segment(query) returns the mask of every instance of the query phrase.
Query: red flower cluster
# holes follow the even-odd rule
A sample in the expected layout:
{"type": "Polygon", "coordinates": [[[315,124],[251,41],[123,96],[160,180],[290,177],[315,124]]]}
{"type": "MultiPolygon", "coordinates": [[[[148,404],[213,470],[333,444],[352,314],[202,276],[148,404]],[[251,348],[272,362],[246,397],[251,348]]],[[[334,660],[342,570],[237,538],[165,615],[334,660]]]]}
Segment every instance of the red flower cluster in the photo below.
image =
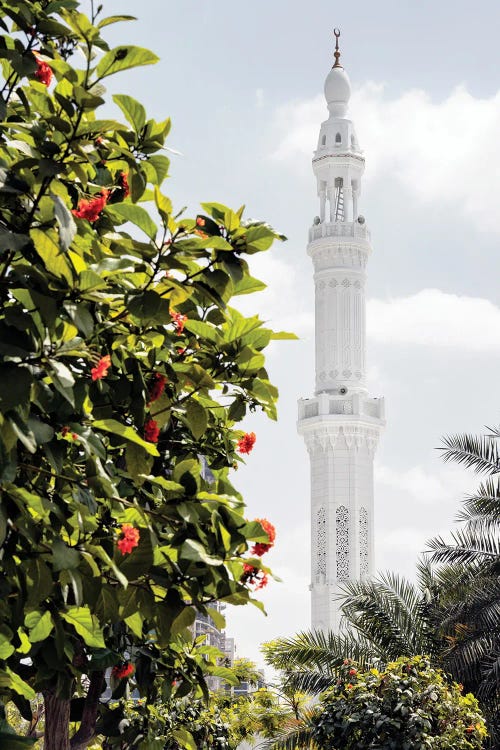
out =
{"type": "Polygon", "coordinates": [[[122,171],[119,175],[118,182],[119,187],[123,190],[123,199],[126,199],[130,194],[130,189],[128,181],[128,174],[122,171]]]}
{"type": "Polygon", "coordinates": [[[117,546],[121,553],[123,555],[131,553],[134,548],[138,546],[140,537],[139,529],[134,528],[131,524],[123,524],[121,528],[121,533],[120,538],[117,543],[117,546]]]}
{"type": "Polygon", "coordinates": [[[144,437],[146,441],[154,443],[158,442],[160,431],[159,427],[157,423],[154,419],[148,419],[144,425],[144,437]]]}
{"type": "MultiPolygon", "coordinates": [[[[70,428],[68,426],[64,426],[61,430],[61,436],[63,437],[67,436],[70,432],[70,428]]],[[[76,433],[72,432],[71,433],[71,438],[74,440],[78,439],[78,435],[76,433]]]]}
{"type": "Polygon", "coordinates": [[[244,563],[243,569],[243,573],[240,580],[243,583],[248,583],[255,586],[256,591],[266,586],[268,582],[268,577],[266,572],[248,563],[244,563]]]}
{"type": "Polygon", "coordinates": [[[242,454],[249,454],[252,450],[256,441],[256,436],[254,432],[249,433],[245,433],[243,437],[237,442],[237,447],[238,451],[242,454]]]}
{"type": "Polygon", "coordinates": [[[203,217],[199,216],[198,216],[196,220],[197,227],[198,226],[205,226],[205,220],[203,217]]]}
{"type": "Polygon", "coordinates": [[[187,316],[177,312],[171,311],[170,312],[176,333],[179,335],[183,333],[185,323],[188,319],[187,316]]]}
{"type": "Polygon", "coordinates": [[[352,676],[357,675],[357,670],[353,668],[352,667],[349,671],[349,675],[352,676]]]}
{"type": "Polygon", "coordinates": [[[255,519],[262,526],[264,530],[267,534],[269,538],[269,543],[255,543],[253,547],[251,548],[250,553],[257,556],[261,556],[269,550],[274,544],[275,539],[276,535],[275,527],[266,519],[255,519]]]}
{"type": "Polygon", "coordinates": [[[134,666],[130,663],[126,663],[122,665],[117,665],[112,668],[112,676],[117,679],[122,679],[127,677],[134,673],[134,666]]]}
{"type": "Polygon", "coordinates": [[[99,196],[96,196],[88,200],[83,198],[79,201],[77,209],[72,210],[73,215],[79,218],[86,219],[92,223],[96,221],[100,218],[100,215],[107,203],[109,196],[109,190],[102,190],[99,196]]]}
{"type": "Polygon", "coordinates": [[[37,69],[34,74],[35,78],[46,86],[49,86],[52,80],[53,72],[49,65],[45,62],[37,58],[36,57],[37,69]]]}
{"type": "Polygon", "coordinates": [[[111,367],[111,359],[110,355],[104,355],[98,362],[96,366],[91,369],[91,377],[93,381],[99,380],[106,376],[107,376],[109,368],[111,367]]]}
{"type": "Polygon", "coordinates": [[[152,403],[159,399],[163,393],[167,382],[166,376],[161,373],[156,372],[153,377],[153,381],[150,387],[148,404],[152,403]]]}

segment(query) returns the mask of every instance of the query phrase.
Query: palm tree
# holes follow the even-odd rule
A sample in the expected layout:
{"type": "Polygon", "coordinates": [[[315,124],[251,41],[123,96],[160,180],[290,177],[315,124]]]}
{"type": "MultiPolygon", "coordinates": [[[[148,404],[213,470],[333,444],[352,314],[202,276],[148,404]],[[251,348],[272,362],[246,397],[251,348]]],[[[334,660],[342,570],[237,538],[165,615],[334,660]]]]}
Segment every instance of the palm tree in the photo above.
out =
{"type": "Polygon", "coordinates": [[[441,614],[441,628],[449,643],[443,654],[445,667],[476,693],[487,716],[493,746],[500,747],[500,453],[498,447],[500,429],[493,429],[487,434],[479,437],[461,435],[445,438],[444,459],[459,463],[489,476],[472,496],[467,498],[457,519],[464,525],[451,534],[451,541],[435,538],[429,542],[431,563],[437,564],[436,577],[443,589],[453,591],[449,601],[444,601],[441,614]]]}

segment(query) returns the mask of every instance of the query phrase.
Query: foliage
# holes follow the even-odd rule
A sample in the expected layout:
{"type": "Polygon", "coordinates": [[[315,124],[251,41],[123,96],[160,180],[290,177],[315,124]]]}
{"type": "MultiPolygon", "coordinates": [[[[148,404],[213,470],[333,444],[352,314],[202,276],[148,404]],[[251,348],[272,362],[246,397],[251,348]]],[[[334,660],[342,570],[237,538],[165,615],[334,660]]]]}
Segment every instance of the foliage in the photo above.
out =
{"type": "Polygon", "coordinates": [[[346,750],[367,750],[377,747],[386,750],[423,750],[427,748],[446,750],[470,750],[481,747],[487,732],[474,695],[461,695],[461,686],[447,681],[441,671],[431,668],[428,658],[419,656],[408,659],[403,657],[389,664],[382,670],[372,668],[366,671],[359,670],[354,662],[346,660],[335,685],[322,696],[321,705],[312,712],[304,726],[295,733],[290,733],[272,746],[278,748],[294,748],[299,740],[301,746],[321,750],[336,747],[346,750]]]}
{"type": "Polygon", "coordinates": [[[342,596],[343,626],[339,633],[303,632],[291,638],[281,638],[264,645],[264,650],[267,662],[277,669],[284,670],[291,685],[298,689],[314,694],[318,694],[335,684],[346,657],[353,659],[363,667],[379,666],[397,658],[402,654],[413,655],[423,653],[431,655],[435,666],[439,664],[439,655],[445,644],[438,632],[435,613],[440,593],[429,564],[423,562],[418,565],[418,583],[414,584],[395,574],[383,573],[369,580],[352,581],[343,585],[342,596]]]}
{"type": "MultiPolygon", "coordinates": [[[[71,747],[84,749],[94,735],[99,711],[110,735],[124,718],[123,705],[113,710],[99,704],[106,669],[114,668],[111,683],[116,700],[126,695],[130,681],[145,699],[143,711],[160,696],[168,702],[174,680],[177,697],[186,696],[216,665],[192,639],[189,629],[197,610],[215,617],[209,605],[218,599],[239,605],[253,600],[241,560],[251,544],[271,541],[260,523],[245,520],[243,500],[230,481],[230,471],[241,460],[236,449],[244,434],[236,426],[249,410],[259,409],[274,419],[277,391],[269,381],[262,352],[272,338],[287,338],[264,328],[257,316],[246,318],[228,304],[233,296],[263,289],[263,284],[250,276],[245,256],[267,250],[279,235],[265,223],[243,221],[243,207],[236,212],[218,203],[203,203],[203,213],[190,220],[176,213],[161,187],[170,165],[163,148],[171,122],[149,120],[142,105],[127,94],[112,97],[125,121],[95,117],[105,101],[104,81],[113,74],[158,60],[151,51],[125,44],[110,50],[101,31],[126,16],[99,17],[101,6],[87,18],[76,0],[1,0],[0,62],[4,79],[0,100],[0,542],[2,546],[0,593],[0,696],[14,701],[28,722],[31,717],[29,701],[40,691],[45,697],[45,750],[68,750],[68,720],[81,721],[71,747]]],[[[250,558],[253,567],[266,573],[260,558],[250,558]]]]}
{"type": "Polygon", "coordinates": [[[374,669],[360,673],[352,663],[345,664],[338,682],[322,699],[322,707],[315,721],[312,736],[319,748],[342,746],[345,750],[371,748],[376,744],[387,749],[410,750],[427,747],[460,750],[480,748],[486,733],[484,722],[479,712],[476,699],[470,694],[463,696],[457,684],[449,684],[440,671],[431,668],[428,660],[423,657],[414,657],[409,660],[404,657],[390,663],[381,671],[374,669]]]}
{"type": "Polygon", "coordinates": [[[443,655],[446,668],[477,694],[488,721],[494,747],[500,747],[500,543],[500,460],[498,449],[500,430],[494,429],[484,436],[457,435],[445,439],[444,460],[457,462],[480,473],[489,475],[473,495],[467,498],[458,517],[462,527],[452,533],[450,542],[438,537],[428,544],[432,552],[430,559],[438,567],[436,577],[442,590],[451,592],[442,603],[440,615],[441,626],[448,643],[443,655]]]}
{"type": "Polygon", "coordinates": [[[126,718],[121,728],[121,734],[108,738],[102,743],[102,750],[114,750],[132,746],[136,743],[145,750],[230,750],[235,746],[230,743],[230,729],[217,704],[211,700],[208,706],[202,700],[190,701],[186,699],[174,700],[163,703],[159,702],[148,707],[148,719],[146,720],[140,704],[131,701],[126,708],[126,718]]]}

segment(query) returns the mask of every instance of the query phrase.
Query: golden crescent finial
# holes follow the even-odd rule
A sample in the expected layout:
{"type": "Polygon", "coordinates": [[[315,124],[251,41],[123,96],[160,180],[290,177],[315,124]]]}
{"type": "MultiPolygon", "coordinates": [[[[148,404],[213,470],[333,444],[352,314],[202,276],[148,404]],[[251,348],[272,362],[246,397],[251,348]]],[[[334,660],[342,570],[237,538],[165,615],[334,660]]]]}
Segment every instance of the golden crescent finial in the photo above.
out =
{"type": "Polygon", "coordinates": [[[334,33],[336,40],[334,56],[335,60],[333,67],[335,68],[338,67],[342,67],[339,61],[340,57],[339,45],[340,29],[336,28],[335,27],[334,32],[334,33]]]}

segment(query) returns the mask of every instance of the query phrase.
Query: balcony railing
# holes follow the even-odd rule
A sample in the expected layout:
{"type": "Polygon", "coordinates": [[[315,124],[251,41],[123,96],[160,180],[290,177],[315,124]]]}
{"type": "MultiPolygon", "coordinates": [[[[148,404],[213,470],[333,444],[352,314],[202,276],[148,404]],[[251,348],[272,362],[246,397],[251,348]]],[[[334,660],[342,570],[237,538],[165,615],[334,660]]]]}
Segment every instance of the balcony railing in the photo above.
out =
{"type": "Polygon", "coordinates": [[[311,242],[326,237],[349,237],[370,240],[370,233],[366,226],[357,222],[325,222],[318,224],[312,226],[309,231],[309,242],[311,242]]]}

